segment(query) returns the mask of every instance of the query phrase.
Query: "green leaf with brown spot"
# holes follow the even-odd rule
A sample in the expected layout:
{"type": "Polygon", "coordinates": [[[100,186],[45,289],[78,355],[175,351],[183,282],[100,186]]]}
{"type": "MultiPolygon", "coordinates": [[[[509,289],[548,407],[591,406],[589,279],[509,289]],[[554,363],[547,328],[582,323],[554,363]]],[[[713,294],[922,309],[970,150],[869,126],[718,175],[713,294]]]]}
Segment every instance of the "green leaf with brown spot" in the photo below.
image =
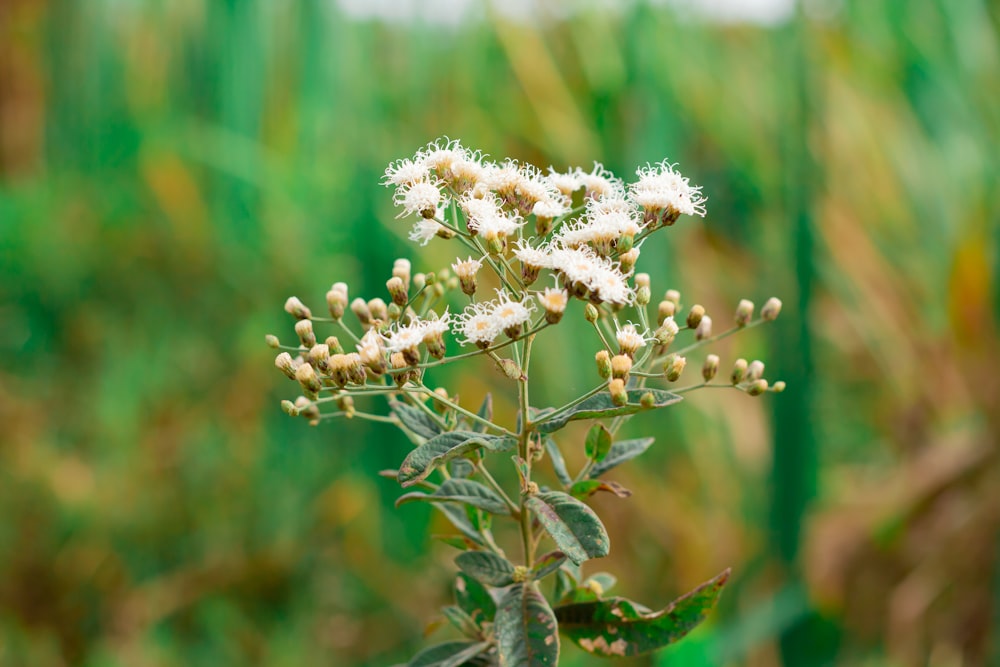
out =
{"type": "Polygon", "coordinates": [[[461,502],[486,511],[498,514],[509,514],[509,509],[502,499],[496,492],[482,484],[468,479],[455,478],[444,481],[442,485],[431,494],[416,492],[407,493],[396,500],[396,507],[407,503],[419,501],[424,502],[461,502]]]}
{"type": "Polygon", "coordinates": [[[653,437],[634,439],[619,441],[613,444],[604,460],[594,465],[589,472],[588,477],[594,479],[623,463],[644,453],[655,442],[653,437]]]}
{"type": "Polygon", "coordinates": [[[599,657],[631,657],[645,654],[678,641],[704,620],[716,603],[730,575],[729,569],[673,602],[662,611],[652,612],[635,603],[620,597],[562,605],[555,608],[554,613],[562,632],[585,651],[599,657]]]}
{"type": "Polygon", "coordinates": [[[569,559],[576,563],[580,563],[591,558],[605,557],[610,551],[610,541],[605,528],[593,510],[580,501],[565,493],[553,491],[530,496],[526,501],[526,505],[535,515],[546,530],[569,559]]]}
{"type": "Polygon", "coordinates": [[[631,497],[631,491],[626,488],[617,482],[589,479],[577,482],[569,489],[569,493],[574,497],[583,500],[600,491],[611,493],[620,498],[631,497]]]}
{"type": "Polygon", "coordinates": [[[391,411],[408,430],[421,437],[427,439],[433,438],[442,432],[441,427],[428,415],[423,411],[416,407],[401,402],[393,399],[390,403],[391,411]]]}
{"type": "Polygon", "coordinates": [[[470,575],[460,572],[456,576],[453,586],[455,600],[456,604],[464,610],[478,623],[485,621],[493,621],[496,611],[496,604],[492,596],[484,585],[470,575]]]}
{"type": "Polygon", "coordinates": [[[557,550],[548,553],[538,558],[531,571],[532,579],[537,581],[542,579],[558,569],[566,560],[566,555],[562,552],[557,550]]]}
{"type": "Polygon", "coordinates": [[[602,392],[583,401],[566,412],[550,417],[542,416],[535,427],[539,432],[550,433],[561,429],[570,421],[589,419],[599,419],[617,416],[633,414],[642,411],[651,410],[668,406],[683,400],[681,396],[661,389],[644,388],[627,390],[628,402],[622,406],[614,405],[608,392],[602,392]],[[640,403],[642,396],[647,393],[653,395],[653,404],[649,407],[643,407],[640,403]]]}
{"type": "Polygon", "coordinates": [[[530,583],[513,585],[500,601],[494,626],[499,652],[500,667],[553,667],[558,664],[559,646],[558,626],[553,612],[545,598],[530,583]]]}
{"type": "Polygon", "coordinates": [[[485,448],[491,451],[508,451],[516,445],[516,439],[508,436],[499,436],[475,433],[470,431],[452,431],[435,436],[412,450],[400,466],[397,479],[403,487],[411,486],[423,480],[438,466],[458,457],[466,455],[480,448],[485,448]]]}
{"type": "Polygon", "coordinates": [[[603,424],[598,423],[592,426],[587,433],[585,440],[585,455],[596,463],[602,461],[607,455],[612,445],[613,438],[607,427],[603,424]]]}
{"type": "Polygon", "coordinates": [[[504,558],[492,552],[480,551],[468,551],[457,556],[455,562],[462,571],[486,584],[497,587],[507,586],[514,582],[514,566],[504,558]]]}
{"type": "Polygon", "coordinates": [[[458,667],[468,662],[489,649],[490,645],[486,642],[450,641],[424,649],[408,662],[406,667],[458,667]]]}

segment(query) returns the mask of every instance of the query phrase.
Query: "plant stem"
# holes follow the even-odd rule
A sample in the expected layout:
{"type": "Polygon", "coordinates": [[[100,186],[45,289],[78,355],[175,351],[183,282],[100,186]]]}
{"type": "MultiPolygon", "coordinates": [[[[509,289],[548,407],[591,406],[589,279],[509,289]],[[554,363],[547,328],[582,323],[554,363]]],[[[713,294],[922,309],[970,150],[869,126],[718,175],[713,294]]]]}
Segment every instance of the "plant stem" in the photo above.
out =
{"type": "Polygon", "coordinates": [[[487,427],[501,432],[506,435],[517,437],[517,434],[510,431],[489,421],[451,401],[437,394],[424,385],[419,385],[417,390],[431,397],[431,399],[441,403],[461,414],[487,427]]]}
{"type": "Polygon", "coordinates": [[[519,519],[520,511],[518,505],[514,503],[495,479],[488,471],[481,459],[476,462],[476,467],[479,472],[487,483],[494,491],[498,493],[510,510],[512,516],[519,519]]]}
{"type": "MultiPolygon", "coordinates": [[[[524,462],[526,473],[525,485],[530,485],[531,467],[531,459],[529,449],[530,435],[534,426],[530,421],[528,412],[529,402],[528,381],[527,377],[531,348],[534,336],[530,335],[525,338],[525,342],[521,359],[521,367],[525,378],[518,382],[519,407],[521,416],[521,427],[518,437],[519,441],[518,448],[519,456],[524,462]]],[[[519,517],[525,565],[529,569],[533,568],[534,554],[534,544],[531,526],[531,514],[526,505],[526,500],[530,496],[522,490],[520,500],[519,517]]]]}

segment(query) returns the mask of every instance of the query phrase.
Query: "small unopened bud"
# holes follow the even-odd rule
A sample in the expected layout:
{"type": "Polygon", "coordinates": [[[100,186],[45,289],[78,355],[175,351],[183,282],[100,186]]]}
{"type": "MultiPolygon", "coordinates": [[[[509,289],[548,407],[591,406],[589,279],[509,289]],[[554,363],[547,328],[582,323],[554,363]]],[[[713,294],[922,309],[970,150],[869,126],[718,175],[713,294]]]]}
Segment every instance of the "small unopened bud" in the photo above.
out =
{"type": "Polygon", "coordinates": [[[591,323],[595,323],[599,318],[599,312],[596,306],[590,303],[585,306],[584,312],[586,320],[591,323]]]}
{"type": "Polygon", "coordinates": [[[330,355],[329,347],[325,344],[317,344],[310,348],[308,355],[309,363],[324,372],[329,372],[329,365],[328,363],[330,355]]]}
{"type": "Polygon", "coordinates": [[[431,287],[432,294],[436,297],[440,297],[444,295],[446,291],[446,282],[436,281],[431,287]]]}
{"type": "Polygon", "coordinates": [[[673,303],[678,309],[680,305],[680,298],[681,296],[679,290],[671,289],[666,291],[664,299],[673,303]]]}
{"type": "Polygon", "coordinates": [[[405,284],[399,276],[394,276],[386,282],[386,287],[390,295],[392,303],[402,307],[407,305],[409,298],[405,284]]]}
{"type": "Polygon", "coordinates": [[[710,382],[717,374],[720,364],[720,360],[718,356],[714,354],[708,354],[702,367],[702,375],[705,381],[706,382],[710,382]]]}
{"type": "Polygon", "coordinates": [[[295,417],[299,415],[299,410],[292,401],[288,400],[281,400],[281,407],[284,412],[290,416],[295,417]]]}
{"type": "Polygon", "coordinates": [[[640,252],[639,248],[632,247],[628,252],[624,252],[619,255],[619,261],[622,273],[627,274],[633,270],[639,257],[640,252]]]}
{"type": "Polygon", "coordinates": [[[329,336],[324,342],[327,346],[331,354],[340,354],[344,353],[344,350],[336,336],[329,336]]]}
{"type": "Polygon", "coordinates": [[[296,297],[292,296],[287,299],[284,306],[285,310],[294,317],[301,320],[311,318],[311,311],[296,297]]]}
{"type": "Polygon", "coordinates": [[[599,350],[594,357],[597,365],[598,373],[602,379],[606,379],[610,378],[612,373],[612,367],[610,355],[607,350],[599,350]]]}
{"type": "Polygon", "coordinates": [[[634,237],[632,234],[623,234],[615,241],[615,248],[622,254],[629,252],[633,249],[634,237]]]}
{"type": "Polygon", "coordinates": [[[695,335],[696,340],[704,340],[711,337],[712,331],[712,320],[710,316],[704,315],[701,319],[696,328],[695,335]]]}
{"type": "Polygon", "coordinates": [[[276,349],[280,347],[280,341],[277,336],[269,334],[265,336],[265,341],[268,346],[276,349]]]}
{"type": "Polygon", "coordinates": [[[519,565],[514,567],[514,571],[511,575],[511,579],[516,583],[522,583],[529,580],[530,569],[523,565],[519,565]]]}
{"type": "Polygon", "coordinates": [[[753,319],[754,309],[755,307],[753,302],[746,299],[741,299],[737,307],[735,314],[735,321],[738,327],[745,327],[753,319]]]}
{"type": "Polygon", "coordinates": [[[750,396],[759,396],[768,390],[768,383],[766,379],[761,378],[755,380],[748,385],[746,391],[750,396]]]}
{"type": "Polygon", "coordinates": [[[413,276],[412,281],[413,286],[417,291],[421,290],[428,284],[427,280],[427,276],[423,273],[418,273],[413,276]]]}
{"type": "Polygon", "coordinates": [[[530,496],[532,495],[536,495],[541,491],[537,483],[533,481],[529,481],[526,486],[525,490],[525,494],[530,496]]]}
{"type": "Polygon", "coordinates": [[[448,291],[452,291],[460,287],[460,282],[457,276],[452,276],[446,281],[445,285],[448,291]]]}
{"type": "Polygon", "coordinates": [[[658,324],[662,324],[665,319],[673,318],[676,312],[676,306],[673,301],[663,300],[658,305],[658,324]]]}
{"type": "Polygon", "coordinates": [[[372,319],[372,313],[366,301],[362,298],[358,297],[353,300],[350,305],[351,310],[363,326],[367,328],[370,324],[372,319]]]}
{"type": "Polygon", "coordinates": [[[628,402],[628,395],[626,391],[624,381],[618,378],[610,380],[608,386],[613,404],[617,406],[625,406],[628,402]]]}
{"type": "Polygon", "coordinates": [[[766,302],[761,310],[761,318],[767,321],[772,321],[776,319],[780,313],[782,306],[781,300],[775,297],[771,297],[766,302]]]}
{"type": "Polygon", "coordinates": [[[632,367],[632,359],[628,356],[624,354],[619,354],[611,358],[611,363],[612,377],[619,379],[627,379],[629,373],[632,367]]]}
{"type": "Polygon", "coordinates": [[[744,381],[751,382],[763,377],[765,366],[763,362],[759,360],[755,360],[750,363],[744,381]]]}
{"type": "Polygon", "coordinates": [[[367,305],[373,319],[385,322],[388,320],[388,310],[385,301],[377,297],[370,300],[367,305]]]}
{"type": "Polygon", "coordinates": [[[347,418],[351,418],[355,415],[354,401],[353,397],[349,395],[343,395],[337,399],[337,404],[340,410],[344,412],[347,418]]]}
{"type": "Polygon", "coordinates": [[[410,276],[411,268],[411,262],[407,259],[403,258],[395,259],[392,271],[392,275],[401,279],[408,290],[411,280],[410,276]]]}
{"type": "Polygon", "coordinates": [[[296,366],[291,356],[288,352],[282,352],[275,357],[275,366],[285,374],[290,379],[296,379],[296,366]]]}
{"type": "Polygon", "coordinates": [[[313,367],[306,363],[302,363],[296,370],[296,378],[299,382],[307,396],[311,398],[315,398],[322,387],[322,385],[313,367]]]}
{"type": "Polygon", "coordinates": [[[295,323],[295,330],[303,346],[309,349],[317,343],[311,320],[303,319],[295,323]]]}
{"type": "Polygon", "coordinates": [[[635,303],[639,306],[644,306],[648,305],[651,299],[651,291],[649,286],[639,286],[636,291],[635,303]]]}
{"type": "Polygon", "coordinates": [[[482,264],[481,260],[475,260],[470,257],[464,261],[460,260],[456,261],[452,266],[459,280],[459,283],[463,293],[469,296],[475,294],[477,287],[477,274],[482,264]]]}
{"type": "Polygon", "coordinates": [[[655,397],[652,392],[646,392],[641,395],[640,400],[640,405],[645,409],[650,409],[654,408],[656,404],[655,397]]]}
{"type": "Polygon", "coordinates": [[[434,390],[434,394],[439,398],[444,400],[437,400],[433,402],[433,406],[438,412],[443,414],[447,412],[451,409],[444,401],[451,401],[447,390],[443,387],[439,387],[434,390]]]}
{"type": "Polygon", "coordinates": [[[496,235],[492,235],[487,238],[487,249],[491,255],[498,255],[504,252],[505,244],[504,239],[496,235]]]}
{"type": "Polygon", "coordinates": [[[403,312],[401,306],[393,302],[393,303],[388,304],[387,311],[388,316],[390,321],[396,321],[402,316],[403,312]]]}
{"type": "Polygon", "coordinates": [[[786,387],[786,383],[783,381],[777,381],[771,386],[771,391],[775,393],[780,393],[784,391],[786,387]]]}
{"type": "Polygon", "coordinates": [[[637,273],[634,278],[634,282],[637,287],[650,287],[651,282],[650,279],[650,275],[647,273],[637,273]]]}
{"type": "Polygon", "coordinates": [[[736,360],[730,378],[733,385],[740,384],[745,378],[748,368],[748,363],[746,359],[741,358],[736,360]]]}
{"type": "Polygon", "coordinates": [[[347,307],[348,301],[348,296],[346,288],[342,290],[337,289],[336,286],[326,293],[326,299],[329,312],[334,319],[338,320],[342,318],[347,307]]]}
{"type": "Polygon", "coordinates": [[[697,304],[692,306],[688,313],[686,321],[688,328],[695,329],[701,321],[705,314],[705,310],[703,306],[697,304]]]}
{"type": "Polygon", "coordinates": [[[654,337],[658,345],[664,348],[668,347],[673,341],[680,330],[673,317],[666,317],[661,323],[654,333],[654,337]]]}
{"type": "Polygon", "coordinates": [[[664,374],[667,380],[671,382],[677,381],[681,376],[686,365],[686,358],[679,355],[673,354],[666,359],[663,366],[664,374]]]}
{"type": "Polygon", "coordinates": [[[502,359],[497,362],[497,366],[510,380],[522,381],[526,379],[521,368],[517,363],[510,359],[502,359]]]}

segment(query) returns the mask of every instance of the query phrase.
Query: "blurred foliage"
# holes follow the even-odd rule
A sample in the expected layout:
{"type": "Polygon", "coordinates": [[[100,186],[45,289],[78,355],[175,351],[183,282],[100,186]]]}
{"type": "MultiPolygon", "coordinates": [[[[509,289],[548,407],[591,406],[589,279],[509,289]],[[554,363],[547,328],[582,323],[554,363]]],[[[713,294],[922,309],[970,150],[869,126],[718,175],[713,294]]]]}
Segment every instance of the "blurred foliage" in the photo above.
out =
{"type": "MultiPolygon", "coordinates": [[[[627,466],[617,478],[636,492],[632,500],[598,499],[616,547],[604,568],[623,574],[617,589],[656,606],[730,565],[735,577],[710,625],[646,665],[981,665],[1000,660],[1000,352],[998,342],[1000,231],[1000,10],[986,0],[808,2],[792,21],[769,27],[705,22],[640,2],[520,23],[501,15],[456,26],[389,24],[345,18],[330,2],[4,0],[0,16],[0,665],[387,665],[412,653],[430,610],[447,596],[453,552],[426,537],[448,529],[424,507],[391,508],[399,489],[374,472],[397,465],[408,449],[391,428],[359,424],[312,429],[279,413],[282,384],[262,335],[290,331],[280,303],[291,293],[317,305],[330,282],[347,279],[356,293],[378,294],[396,256],[414,253],[378,180],[386,163],[445,133],[490,153],[559,167],[599,160],[626,178],[637,164],[669,157],[709,195],[709,217],[650,239],[641,259],[656,285],[676,287],[722,319],[739,297],[781,296],[787,305],[778,326],[733,342],[722,359],[760,355],[790,389],[763,401],[725,392],[699,393],[661,418],[641,416],[626,430],[659,438],[642,466],[627,466]]],[[[593,344],[583,335],[545,348],[533,394],[554,401],[590,385],[593,344]]],[[[482,375],[446,378],[474,405],[491,386],[501,411],[513,409],[502,379],[484,366],[482,375]]],[[[418,253],[418,270],[450,264],[453,247],[437,241],[418,253]]],[[[568,649],[566,666],[592,664],[568,649]]]]}

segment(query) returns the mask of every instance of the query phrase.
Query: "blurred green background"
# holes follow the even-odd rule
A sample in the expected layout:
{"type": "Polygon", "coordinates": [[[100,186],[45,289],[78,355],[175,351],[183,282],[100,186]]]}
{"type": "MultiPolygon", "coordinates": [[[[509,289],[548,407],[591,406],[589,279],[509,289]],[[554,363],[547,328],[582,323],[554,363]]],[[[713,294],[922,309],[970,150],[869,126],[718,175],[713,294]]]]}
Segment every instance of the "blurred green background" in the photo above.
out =
{"type": "MultiPolygon", "coordinates": [[[[374,473],[398,465],[409,446],[386,425],[336,422],[313,429],[280,413],[278,401],[297,393],[275,370],[263,334],[292,335],[282,302],[292,293],[319,309],[331,281],[348,280],[354,293],[380,297],[395,256],[412,255],[418,271],[453,262],[457,248],[442,241],[414,248],[378,180],[385,165],[445,133],[496,157],[510,156],[557,168],[600,160],[627,180],[638,164],[670,157],[709,196],[707,219],[685,220],[645,245],[639,267],[653,274],[655,293],[672,286],[725,322],[738,298],[785,300],[779,322],[721,345],[722,363],[758,355],[789,390],[757,400],[732,392],[702,392],[663,414],[638,416],[625,430],[658,435],[655,448],[616,476],[635,496],[596,500],[612,534],[613,555],[599,566],[620,575],[617,591],[655,607],[732,565],[735,578],[710,622],[674,649],[623,664],[659,666],[758,665],[1000,665],[1000,299],[996,278],[1000,253],[1000,8],[988,0],[853,0],[770,3],[771,12],[749,17],[747,1],[708,15],[691,10],[699,3],[535,3],[529,14],[472,4],[253,0],[3,0],[0,14],[0,666],[390,665],[423,645],[422,629],[449,595],[452,551],[428,537],[449,529],[424,507],[391,508],[399,489],[374,473]]],[[[533,370],[533,395],[553,404],[591,386],[594,343],[568,326],[533,370]]],[[[470,404],[492,389],[502,415],[512,412],[508,385],[484,363],[466,376],[440,376],[470,404]]],[[[604,664],[566,644],[565,666],[604,664]]],[[[583,455],[564,438],[571,460],[583,455]]]]}

